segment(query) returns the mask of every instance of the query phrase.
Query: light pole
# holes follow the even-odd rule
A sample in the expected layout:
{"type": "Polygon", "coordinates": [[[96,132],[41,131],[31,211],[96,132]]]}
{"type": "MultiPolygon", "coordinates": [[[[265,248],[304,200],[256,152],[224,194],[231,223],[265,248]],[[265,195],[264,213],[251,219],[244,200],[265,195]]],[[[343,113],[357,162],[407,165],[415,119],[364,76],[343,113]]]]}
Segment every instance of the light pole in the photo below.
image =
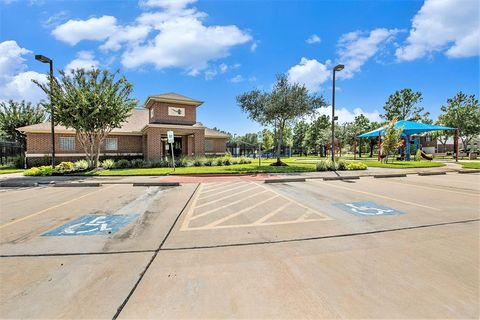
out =
{"type": "MultiPolygon", "coordinates": [[[[53,169],[55,165],[55,138],[54,133],[55,135],[54,126],[54,108],[52,99],[52,95],[50,93],[50,102],[51,132],[52,154],[52,162],[51,164],[53,169]]],[[[48,63],[49,65],[50,71],[49,69],[50,75],[50,92],[53,88],[53,60],[45,56],[41,55],[35,55],[35,59],[43,63],[48,63]]]]}
{"type": "Polygon", "coordinates": [[[331,147],[332,157],[332,161],[334,161],[334,128],[335,120],[338,119],[335,115],[335,73],[344,69],[344,65],[340,64],[339,64],[334,67],[333,72],[333,77],[332,96],[332,129],[331,127],[332,133],[331,147]]]}

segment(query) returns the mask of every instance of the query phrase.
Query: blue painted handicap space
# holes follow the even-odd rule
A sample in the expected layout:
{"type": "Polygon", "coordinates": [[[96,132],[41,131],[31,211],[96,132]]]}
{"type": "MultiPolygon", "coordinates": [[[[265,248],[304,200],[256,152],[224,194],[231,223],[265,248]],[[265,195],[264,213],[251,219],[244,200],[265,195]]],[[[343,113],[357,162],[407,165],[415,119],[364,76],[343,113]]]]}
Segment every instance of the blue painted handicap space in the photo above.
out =
{"type": "Polygon", "coordinates": [[[106,235],[115,233],[138,218],[139,214],[119,214],[115,215],[84,215],[44,234],[41,236],[69,236],[92,235],[106,235]]]}
{"type": "Polygon", "coordinates": [[[386,207],[373,202],[365,201],[363,202],[359,202],[341,203],[334,205],[349,213],[362,216],[370,216],[387,215],[391,215],[402,214],[404,213],[395,209],[386,207]]]}

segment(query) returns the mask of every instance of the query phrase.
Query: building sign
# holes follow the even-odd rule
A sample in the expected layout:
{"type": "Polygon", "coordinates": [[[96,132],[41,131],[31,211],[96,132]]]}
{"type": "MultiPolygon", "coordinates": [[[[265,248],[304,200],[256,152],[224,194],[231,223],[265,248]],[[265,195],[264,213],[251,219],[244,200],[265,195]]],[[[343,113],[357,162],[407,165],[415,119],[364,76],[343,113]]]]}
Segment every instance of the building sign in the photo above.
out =
{"type": "Polygon", "coordinates": [[[362,216],[370,216],[389,215],[404,214],[396,209],[386,207],[373,202],[365,201],[363,202],[358,202],[342,203],[336,204],[337,207],[349,213],[362,216]]]}
{"type": "Polygon", "coordinates": [[[45,236],[69,236],[92,235],[107,235],[115,233],[135,220],[140,215],[136,214],[113,214],[111,215],[84,215],[42,235],[45,236]]]}
{"type": "Polygon", "coordinates": [[[177,107],[168,107],[168,115],[171,116],[175,116],[184,117],[185,115],[185,108],[177,107]]]}
{"type": "Polygon", "coordinates": [[[174,143],[174,135],[173,131],[167,131],[167,137],[168,143],[174,143]]]}

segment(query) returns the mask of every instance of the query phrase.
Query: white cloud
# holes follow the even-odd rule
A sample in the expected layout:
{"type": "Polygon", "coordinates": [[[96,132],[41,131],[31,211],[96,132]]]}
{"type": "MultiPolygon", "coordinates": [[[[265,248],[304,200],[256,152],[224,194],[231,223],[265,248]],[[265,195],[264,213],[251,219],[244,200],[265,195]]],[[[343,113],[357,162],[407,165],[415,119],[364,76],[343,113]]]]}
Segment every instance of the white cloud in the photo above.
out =
{"type": "Polygon", "coordinates": [[[317,35],[316,34],[312,34],[306,41],[306,43],[311,44],[319,43],[321,42],[321,38],[317,35]]]}
{"type": "Polygon", "coordinates": [[[236,76],[231,78],[230,81],[233,83],[239,83],[244,81],[246,79],[242,78],[244,77],[240,75],[236,75],[236,76]]]}
{"type": "Polygon", "coordinates": [[[384,48],[385,44],[393,40],[395,36],[401,30],[395,29],[378,28],[369,32],[355,31],[342,35],[337,44],[338,48],[338,61],[345,65],[345,69],[337,75],[339,76],[337,77],[346,79],[353,77],[354,73],[359,72],[364,64],[371,58],[384,48]]]}
{"type": "Polygon", "coordinates": [[[443,52],[449,57],[455,58],[476,56],[480,54],[479,0],[426,0],[422,7],[413,19],[411,29],[405,45],[396,50],[396,55],[399,60],[410,61],[432,54],[434,52],[443,52]]]}
{"type": "Polygon", "coordinates": [[[54,28],[60,24],[65,23],[63,22],[67,19],[68,15],[67,11],[63,11],[63,10],[55,14],[42,21],[42,26],[45,28],[51,29],[54,28]]]}
{"type": "Polygon", "coordinates": [[[328,60],[325,65],[321,63],[314,59],[309,60],[309,59],[302,57],[300,63],[292,67],[288,70],[288,74],[289,80],[295,83],[304,84],[307,89],[311,92],[316,92],[320,91],[320,85],[324,83],[328,79],[330,75],[330,71],[327,70],[328,60]]]}
{"type": "Polygon", "coordinates": [[[116,18],[112,16],[103,16],[99,18],[91,18],[87,20],[70,20],[63,24],[56,27],[52,32],[56,39],[63,41],[71,45],[75,45],[82,40],[94,40],[98,41],[106,39],[117,31],[116,18]]]}
{"type": "Polygon", "coordinates": [[[65,68],[67,70],[84,69],[89,70],[87,69],[98,68],[99,62],[98,60],[95,60],[94,54],[90,51],[81,51],[77,53],[77,57],[68,64],[65,68]]]}
{"type": "Polygon", "coordinates": [[[197,1],[198,0],[140,0],[139,2],[140,6],[150,8],[157,7],[167,9],[174,11],[178,11],[183,9],[184,8],[188,5],[193,3],[197,1]]]}
{"type": "Polygon", "coordinates": [[[30,80],[34,79],[42,82],[46,81],[46,75],[32,71],[28,71],[23,56],[32,53],[31,51],[21,47],[13,40],[0,42],[0,101],[12,99],[15,100],[27,100],[36,103],[45,98],[45,95],[41,89],[30,80]]]}
{"type": "Polygon", "coordinates": [[[258,46],[258,42],[256,41],[252,43],[250,47],[250,51],[252,52],[255,52],[258,46]]]}
{"type": "Polygon", "coordinates": [[[135,45],[139,43],[145,39],[151,30],[151,27],[147,25],[132,25],[134,26],[117,27],[115,32],[109,36],[107,41],[102,45],[101,44],[100,49],[105,51],[110,50],[117,51],[121,49],[121,44],[127,43],[131,45],[135,45]]]}
{"type": "MultiPolygon", "coordinates": [[[[345,123],[354,121],[355,117],[360,115],[364,115],[366,117],[371,121],[375,121],[379,122],[383,120],[380,117],[380,113],[376,110],[369,112],[364,111],[363,109],[358,107],[351,110],[344,107],[335,107],[335,115],[338,116],[338,123],[342,124],[345,123]]],[[[325,108],[321,108],[316,111],[316,116],[325,115],[331,117],[332,111],[332,106],[330,105],[325,108]]]]}
{"type": "Polygon", "coordinates": [[[228,65],[224,64],[226,63],[221,63],[223,64],[220,64],[219,68],[221,73],[225,73],[228,69],[228,65]]]}

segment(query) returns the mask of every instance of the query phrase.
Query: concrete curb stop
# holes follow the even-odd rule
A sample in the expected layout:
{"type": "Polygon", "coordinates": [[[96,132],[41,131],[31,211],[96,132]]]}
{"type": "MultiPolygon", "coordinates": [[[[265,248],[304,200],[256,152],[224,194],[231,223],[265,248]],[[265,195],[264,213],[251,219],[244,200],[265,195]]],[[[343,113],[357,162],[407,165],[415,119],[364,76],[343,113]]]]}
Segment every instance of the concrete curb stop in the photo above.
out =
{"type": "Polygon", "coordinates": [[[433,172],[419,172],[418,174],[419,176],[423,176],[440,175],[446,175],[446,171],[437,171],[433,172]]]}
{"type": "Polygon", "coordinates": [[[385,174],[373,175],[374,178],[390,178],[401,177],[405,177],[408,175],[404,173],[405,174],[385,174]]]}
{"type": "Polygon", "coordinates": [[[480,169],[461,169],[463,170],[459,170],[458,173],[461,174],[476,173],[480,173],[480,169]]]}
{"type": "Polygon", "coordinates": [[[0,187],[8,188],[12,188],[29,187],[37,187],[38,185],[38,183],[34,182],[33,183],[25,182],[0,182],[0,187]]]}
{"type": "Polygon", "coordinates": [[[54,187],[99,187],[103,185],[100,183],[93,182],[89,182],[87,183],[56,183],[55,182],[54,187]]]}
{"type": "Polygon", "coordinates": [[[294,182],[305,182],[306,180],[306,178],[281,178],[279,179],[269,179],[264,181],[264,183],[277,183],[294,182]]]}
{"type": "Polygon", "coordinates": [[[326,181],[343,180],[354,180],[360,179],[360,176],[340,176],[336,177],[323,177],[323,180],[326,181]]]}
{"type": "Polygon", "coordinates": [[[180,183],[178,182],[137,182],[132,184],[134,185],[132,186],[158,186],[171,187],[180,186],[180,183]]]}

